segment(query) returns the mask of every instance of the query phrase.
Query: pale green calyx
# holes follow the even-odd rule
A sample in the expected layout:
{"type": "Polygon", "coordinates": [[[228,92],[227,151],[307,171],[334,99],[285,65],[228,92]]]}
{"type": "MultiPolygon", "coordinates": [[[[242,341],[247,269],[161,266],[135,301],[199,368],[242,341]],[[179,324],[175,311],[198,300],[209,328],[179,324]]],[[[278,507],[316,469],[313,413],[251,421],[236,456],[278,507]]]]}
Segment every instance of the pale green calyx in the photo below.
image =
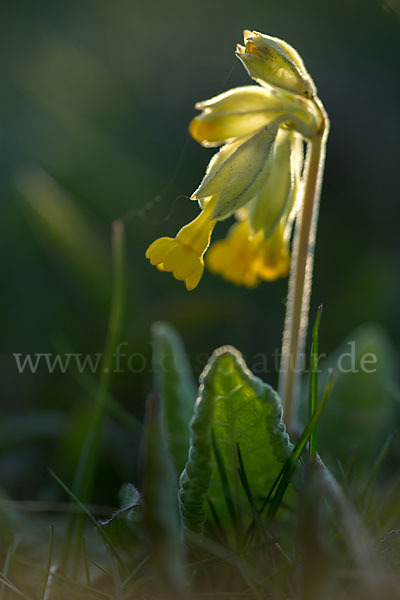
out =
{"type": "Polygon", "coordinates": [[[248,201],[248,194],[254,192],[254,187],[259,185],[260,177],[263,173],[268,161],[270,154],[281,121],[278,117],[274,122],[254,135],[238,143],[226,144],[212,160],[200,185],[190,198],[199,200],[210,196],[219,195],[211,217],[221,220],[229,217],[248,201]]]}
{"type": "Polygon", "coordinates": [[[300,171],[299,166],[303,161],[303,152],[301,140],[295,133],[288,130],[280,129],[271,152],[269,169],[264,180],[259,187],[257,192],[249,203],[248,208],[248,217],[250,228],[254,235],[262,231],[265,239],[269,239],[280,221],[285,225],[288,216],[291,212],[299,187],[300,171]]]}

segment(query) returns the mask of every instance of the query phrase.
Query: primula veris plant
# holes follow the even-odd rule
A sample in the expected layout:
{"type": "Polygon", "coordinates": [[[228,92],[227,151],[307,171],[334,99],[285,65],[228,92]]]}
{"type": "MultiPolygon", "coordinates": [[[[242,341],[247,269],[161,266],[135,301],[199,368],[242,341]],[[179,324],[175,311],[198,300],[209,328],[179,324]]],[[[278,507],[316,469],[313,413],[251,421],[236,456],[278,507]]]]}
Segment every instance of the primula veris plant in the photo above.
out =
{"type": "Polygon", "coordinates": [[[210,99],[196,104],[201,113],[192,120],[189,130],[193,138],[205,146],[220,146],[220,150],[211,159],[203,179],[191,198],[198,201],[202,212],[193,222],[181,229],[175,238],[159,238],[147,249],[147,258],[161,270],[172,272],[177,279],[184,281],[188,290],[194,289],[199,282],[204,269],[203,257],[210,243],[211,234],[216,222],[234,216],[239,223],[232,228],[227,239],[212,246],[208,263],[209,269],[233,283],[253,287],[263,280],[269,281],[289,275],[289,243],[294,218],[301,205],[301,197],[303,192],[302,175],[304,168],[304,140],[312,139],[320,132],[324,119],[318,103],[314,101],[315,87],[296,51],[283,41],[256,32],[244,31],[245,46],[238,45],[236,53],[253,79],[260,85],[249,85],[230,90],[210,99]]]}
{"type": "Polygon", "coordinates": [[[307,327],[312,274],[313,256],[319,199],[329,122],[313,82],[296,50],[282,40],[253,31],[244,30],[244,46],[238,45],[236,53],[250,75],[258,84],[238,87],[196,104],[201,113],[190,122],[189,130],[193,138],[205,147],[221,147],[209,163],[202,181],[190,198],[199,202],[200,215],[179,231],[175,238],[163,237],[152,242],[145,255],[161,271],[172,272],[176,279],[184,281],[188,291],[197,287],[204,270],[204,255],[209,247],[213,230],[217,222],[233,217],[236,222],[229,231],[226,239],[212,244],[206,263],[209,270],[236,284],[253,288],[263,281],[273,281],[290,273],[289,288],[282,353],[281,376],[279,389],[285,409],[285,421],[289,423],[307,327]],[[292,250],[290,244],[294,223],[296,227],[292,250]]]}
{"type": "MultiPolygon", "coordinates": [[[[110,310],[103,354],[96,373],[67,368],[81,396],[89,401],[71,415],[61,407],[20,415],[2,415],[2,447],[47,442],[55,435],[63,453],[53,459],[61,470],[76,473],[70,484],[49,468],[50,474],[72,506],[67,512],[52,490],[40,491],[37,503],[14,501],[0,490],[0,600],[28,599],[49,600],[139,600],[260,599],[289,600],[394,600],[399,598],[400,539],[396,461],[399,455],[398,438],[393,430],[398,414],[398,390],[393,349],[377,327],[359,328],[335,355],[320,363],[319,330],[323,306],[319,307],[311,333],[308,384],[299,421],[293,426],[297,381],[307,325],[316,223],[329,121],[299,54],[284,41],[246,30],[244,45],[235,52],[257,84],[231,90],[196,105],[200,112],[190,123],[190,134],[205,147],[219,147],[192,198],[199,203],[199,215],[173,238],[162,237],[149,246],[148,257],[160,271],[171,272],[191,290],[199,284],[204,268],[204,255],[218,220],[233,219],[226,238],[213,243],[205,259],[209,269],[231,283],[252,287],[290,274],[279,388],[278,392],[252,372],[239,350],[226,345],[216,349],[203,367],[198,386],[181,338],[172,325],[156,321],[151,329],[153,390],[147,397],[143,424],[119,399],[111,386],[113,373],[124,373],[122,356],[129,371],[129,386],[140,387],[128,354],[121,353],[125,305],[125,239],[123,219],[115,220],[112,227],[112,278],[110,310]],[[102,506],[98,482],[109,499],[129,472],[135,482],[120,487],[118,507],[102,506]],[[32,530],[30,512],[41,513],[32,530]],[[340,479],[324,465],[325,455],[340,479]],[[137,454],[138,469],[131,468],[137,454]],[[392,468],[393,481],[386,479],[392,468]]],[[[79,251],[94,260],[100,253],[75,204],[48,176],[34,167],[17,175],[17,183],[41,232],[80,272],[79,251]]],[[[253,362],[253,371],[268,373],[265,354],[253,362]]],[[[84,274],[89,281],[90,263],[86,260],[84,274]]],[[[10,459],[21,473],[11,448],[10,459]]]]}

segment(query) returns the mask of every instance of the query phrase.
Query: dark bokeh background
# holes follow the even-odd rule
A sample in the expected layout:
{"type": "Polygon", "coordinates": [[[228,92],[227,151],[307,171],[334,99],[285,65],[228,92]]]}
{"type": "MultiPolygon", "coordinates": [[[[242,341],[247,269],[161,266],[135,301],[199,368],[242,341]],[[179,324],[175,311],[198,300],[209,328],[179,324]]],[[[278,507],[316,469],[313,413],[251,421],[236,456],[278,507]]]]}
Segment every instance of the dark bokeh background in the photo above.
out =
{"type": "MultiPolygon", "coordinates": [[[[355,326],[366,321],[376,321],[386,329],[397,346],[400,338],[398,229],[399,225],[399,63],[400,3],[396,0],[343,0],[336,2],[280,0],[143,2],[125,0],[72,2],[3,3],[0,35],[2,84],[0,137],[2,212],[1,375],[3,430],[11,435],[0,458],[0,474],[13,495],[37,495],[47,478],[45,465],[62,462],[64,445],[53,444],[59,434],[74,435],[74,418],[50,421],[39,444],[20,444],[38,411],[75,415],[89,399],[74,377],[39,369],[35,375],[18,374],[12,353],[66,351],[92,353],[103,351],[110,289],[110,232],[112,220],[122,217],[126,223],[128,280],[127,311],[122,339],[128,342],[128,353],[143,353],[146,366],[138,374],[121,374],[114,378],[113,393],[130,411],[141,417],[144,398],[151,386],[149,325],[158,319],[174,322],[182,335],[197,374],[213,348],[228,342],[240,348],[251,366],[257,352],[271,353],[280,343],[287,280],[261,286],[255,291],[235,288],[206,272],[197,290],[188,294],[181,283],[151,267],[143,256],[147,245],[159,235],[172,235],[198,211],[188,198],[201,179],[212,151],[197,146],[186,133],[195,102],[235,86],[251,83],[234,55],[235,44],[241,41],[243,28],[252,28],[285,39],[299,50],[317,86],[332,121],[319,225],[312,307],[325,303],[320,342],[324,352],[332,350],[355,326]],[[92,279],[85,276],[46,236],[29,206],[29,200],[50,193],[54,184],[58,194],[70,196],[99,247],[92,279]],[[27,415],[21,433],[10,418],[27,415]]],[[[115,425],[110,434],[108,459],[116,480],[127,477],[136,461],[135,450],[130,450],[129,435],[115,425]]],[[[223,236],[228,224],[218,226],[215,237],[223,236]]],[[[273,384],[276,374],[263,375],[273,384]]]]}

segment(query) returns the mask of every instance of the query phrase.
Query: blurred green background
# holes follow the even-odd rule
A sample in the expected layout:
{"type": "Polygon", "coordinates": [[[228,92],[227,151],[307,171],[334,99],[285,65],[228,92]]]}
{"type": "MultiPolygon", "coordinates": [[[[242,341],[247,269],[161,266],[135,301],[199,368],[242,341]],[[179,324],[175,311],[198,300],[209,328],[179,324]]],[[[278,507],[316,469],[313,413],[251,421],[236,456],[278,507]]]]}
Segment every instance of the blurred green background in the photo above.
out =
{"type": "MultiPolygon", "coordinates": [[[[249,27],[284,39],[298,49],[315,81],[332,122],[318,233],[312,311],[322,301],[325,307],[321,329],[321,351],[330,352],[358,324],[371,320],[383,326],[397,347],[400,339],[398,230],[399,226],[399,76],[400,4],[397,0],[341,0],[337,2],[314,0],[246,1],[158,2],[74,0],[67,2],[10,2],[2,4],[1,33],[1,166],[2,218],[1,371],[2,411],[0,469],[2,484],[15,497],[51,497],[46,466],[57,466],[69,482],[81,412],[91,401],[82,383],[70,373],[18,373],[12,353],[60,352],[98,353],[103,351],[110,294],[110,234],[112,220],[122,218],[126,226],[128,291],[123,335],[128,354],[139,353],[133,367],[139,372],[116,374],[112,393],[131,412],[141,418],[144,399],[151,387],[149,326],[155,320],[170,320],[183,335],[193,367],[198,374],[213,348],[229,342],[241,349],[251,367],[258,352],[269,357],[280,344],[287,280],[262,285],[254,291],[234,287],[206,272],[197,290],[188,294],[181,283],[149,266],[144,256],[147,245],[160,235],[172,235],[198,212],[188,198],[199,182],[213,150],[201,149],[186,133],[195,102],[250,80],[234,55],[235,44],[242,41],[242,30],[249,27]],[[68,255],[62,251],[53,227],[59,217],[75,231],[68,255]],[[52,212],[56,200],[64,204],[70,220],[52,212]]],[[[104,440],[103,484],[112,499],[120,482],[135,472],[138,449],[132,434],[113,421],[104,440]]],[[[217,227],[216,238],[224,236],[228,223],[217,227]]],[[[261,374],[275,384],[276,373],[261,374]]]]}

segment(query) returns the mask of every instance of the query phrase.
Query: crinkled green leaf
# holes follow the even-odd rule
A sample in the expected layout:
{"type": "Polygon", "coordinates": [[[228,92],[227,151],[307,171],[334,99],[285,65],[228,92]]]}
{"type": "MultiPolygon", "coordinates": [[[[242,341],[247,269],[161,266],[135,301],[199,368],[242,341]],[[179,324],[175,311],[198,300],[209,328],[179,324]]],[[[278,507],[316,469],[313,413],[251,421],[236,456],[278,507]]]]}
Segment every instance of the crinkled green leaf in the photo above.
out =
{"type": "Polygon", "coordinates": [[[167,323],[158,322],[152,326],[153,352],[153,366],[155,390],[163,402],[167,438],[173,461],[178,474],[182,472],[187,459],[189,444],[189,424],[193,414],[194,404],[196,397],[196,390],[191,369],[182,342],[175,329],[167,323]]]}
{"type": "Polygon", "coordinates": [[[206,519],[211,516],[206,500],[208,496],[222,523],[226,522],[229,518],[215,456],[212,447],[212,431],[223,461],[238,518],[246,525],[253,516],[239,478],[237,444],[239,444],[244,466],[254,500],[260,505],[291,451],[291,445],[281,418],[282,412],[280,399],[274,390],[251,373],[245,364],[240,353],[233,348],[225,346],[215,351],[205,368],[200,379],[200,389],[191,426],[191,443],[188,461],[180,479],[179,497],[181,514],[185,528],[193,532],[202,533],[206,519]]]}

